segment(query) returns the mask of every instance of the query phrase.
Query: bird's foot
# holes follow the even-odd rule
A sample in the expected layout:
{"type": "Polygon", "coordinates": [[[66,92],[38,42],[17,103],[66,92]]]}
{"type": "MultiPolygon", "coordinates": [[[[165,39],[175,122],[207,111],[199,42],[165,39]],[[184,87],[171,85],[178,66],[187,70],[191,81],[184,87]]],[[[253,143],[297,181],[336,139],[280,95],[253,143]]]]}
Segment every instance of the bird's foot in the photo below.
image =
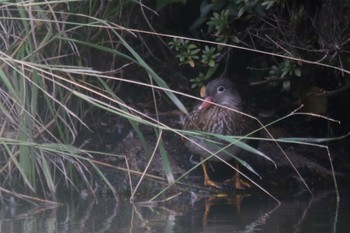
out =
{"type": "Polygon", "coordinates": [[[206,179],[204,179],[204,185],[207,186],[213,187],[217,189],[221,189],[222,187],[223,186],[218,183],[208,178],[206,179]]]}
{"type": "Polygon", "coordinates": [[[238,190],[242,190],[246,189],[251,188],[251,183],[249,181],[245,181],[238,176],[237,178],[237,175],[234,175],[232,178],[228,179],[223,182],[226,185],[233,184],[236,189],[238,190]]]}

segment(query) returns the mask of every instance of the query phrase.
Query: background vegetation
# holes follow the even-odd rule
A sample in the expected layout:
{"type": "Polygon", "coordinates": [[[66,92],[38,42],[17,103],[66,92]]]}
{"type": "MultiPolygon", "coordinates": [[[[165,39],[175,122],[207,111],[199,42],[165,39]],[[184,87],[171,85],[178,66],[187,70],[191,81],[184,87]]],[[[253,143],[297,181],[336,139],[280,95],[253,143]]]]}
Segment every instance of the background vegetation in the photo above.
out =
{"type": "MultiPolygon", "coordinates": [[[[114,187],[103,170],[109,165],[99,158],[112,156],[124,160],[124,155],[111,155],[106,148],[94,152],[80,149],[79,133],[86,129],[93,131],[91,122],[98,121],[104,112],[120,116],[130,122],[145,150],[150,150],[139,125],[148,125],[154,128],[153,132],[160,140],[163,129],[174,130],[159,122],[158,111],[176,109],[186,112],[184,104],[189,105],[182,95],[175,95],[173,91],[196,94],[198,88],[211,78],[223,75],[231,78],[237,83],[256,109],[274,109],[275,116],[282,116],[304,102],[305,110],[342,120],[342,126],[322,133],[347,133],[349,128],[349,96],[348,92],[350,67],[349,46],[350,34],[349,27],[350,3],[346,1],[317,0],[311,1],[255,0],[199,1],[133,1],[127,0],[107,1],[21,1],[0,1],[0,97],[0,137],[0,171],[1,193],[9,193],[23,198],[23,195],[36,196],[54,200],[59,190],[87,190],[94,193],[96,175],[115,193],[114,187]],[[149,110],[156,115],[146,114],[149,110]]],[[[174,180],[162,142],[159,140],[160,149],[168,183],[174,180]]]]}

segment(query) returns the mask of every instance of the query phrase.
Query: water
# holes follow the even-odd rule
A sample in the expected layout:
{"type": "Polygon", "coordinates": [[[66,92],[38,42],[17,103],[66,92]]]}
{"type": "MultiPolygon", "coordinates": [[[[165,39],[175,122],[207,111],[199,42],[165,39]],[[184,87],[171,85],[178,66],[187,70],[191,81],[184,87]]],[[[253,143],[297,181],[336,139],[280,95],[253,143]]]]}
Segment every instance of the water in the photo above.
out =
{"type": "Polygon", "coordinates": [[[228,197],[206,197],[193,202],[189,199],[183,198],[179,200],[173,200],[163,205],[152,207],[133,206],[126,200],[117,202],[113,199],[105,198],[92,201],[87,201],[75,199],[67,201],[65,205],[55,208],[34,207],[30,205],[19,205],[12,207],[2,206],[0,212],[0,232],[11,233],[46,233],[67,232],[71,233],[80,232],[86,233],[95,232],[103,233],[108,232],[208,232],[273,233],[327,233],[331,232],[344,233],[350,232],[350,200],[348,199],[350,192],[341,192],[340,202],[337,203],[334,192],[323,192],[316,195],[313,199],[301,198],[297,200],[283,200],[280,206],[273,200],[267,196],[243,195],[228,197]]]}

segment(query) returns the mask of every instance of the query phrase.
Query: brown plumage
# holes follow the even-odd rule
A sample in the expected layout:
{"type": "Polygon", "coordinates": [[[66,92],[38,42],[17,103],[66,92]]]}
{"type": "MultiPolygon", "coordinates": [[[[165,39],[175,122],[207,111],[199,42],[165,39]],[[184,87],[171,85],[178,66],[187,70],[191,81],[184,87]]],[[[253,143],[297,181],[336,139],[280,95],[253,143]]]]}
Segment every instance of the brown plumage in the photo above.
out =
{"type": "MultiPolygon", "coordinates": [[[[184,125],[184,129],[189,130],[203,131],[218,134],[238,136],[244,136],[254,131],[257,127],[255,120],[231,109],[239,111],[241,110],[242,101],[240,96],[232,82],[227,79],[219,78],[208,83],[206,87],[206,94],[204,102],[193,110],[186,119],[184,125]],[[212,102],[223,106],[218,106],[209,102],[212,102]]],[[[192,137],[193,142],[186,140],[185,144],[192,153],[200,156],[204,158],[212,155],[195,144],[197,143],[213,153],[214,153],[229,143],[210,137],[221,144],[209,143],[204,139],[192,137]]],[[[226,150],[230,153],[223,152],[216,155],[226,161],[233,159],[232,155],[234,156],[238,156],[242,150],[239,146],[232,145],[226,150]]],[[[204,181],[206,185],[217,187],[220,187],[215,182],[211,181],[207,174],[205,163],[203,162],[204,181]]],[[[239,180],[238,174],[236,174],[235,181],[236,188],[242,188],[246,185],[239,180]]],[[[210,161],[217,162],[221,162],[215,156],[211,156],[210,161]]]]}

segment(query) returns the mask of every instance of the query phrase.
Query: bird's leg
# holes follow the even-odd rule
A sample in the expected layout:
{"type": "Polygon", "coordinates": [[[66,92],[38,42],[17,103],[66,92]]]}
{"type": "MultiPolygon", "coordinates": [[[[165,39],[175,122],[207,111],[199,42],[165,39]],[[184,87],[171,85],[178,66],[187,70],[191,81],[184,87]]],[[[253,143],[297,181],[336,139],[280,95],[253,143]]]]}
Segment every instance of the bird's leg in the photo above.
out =
{"type": "Polygon", "coordinates": [[[244,189],[252,187],[250,183],[245,181],[240,178],[239,167],[238,163],[236,163],[236,167],[237,171],[236,171],[234,176],[231,178],[224,181],[224,184],[232,183],[233,182],[236,189],[244,189]]]}
{"type": "MultiPolygon", "coordinates": [[[[245,181],[240,178],[240,174],[237,170],[235,176],[235,185],[236,189],[241,189],[250,188],[251,186],[251,184],[249,182],[245,181]]],[[[236,169],[239,170],[239,166],[236,162],[236,169]]]]}
{"type": "Polygon", "coordinates": [[[204,184],[205,186],[209,186],[220,189],[222,187],[214,181],[210,179],[210,176],[209,178],[208,174],[205,161],[202,160],[202,166],[204,177],[204,184]]]}

